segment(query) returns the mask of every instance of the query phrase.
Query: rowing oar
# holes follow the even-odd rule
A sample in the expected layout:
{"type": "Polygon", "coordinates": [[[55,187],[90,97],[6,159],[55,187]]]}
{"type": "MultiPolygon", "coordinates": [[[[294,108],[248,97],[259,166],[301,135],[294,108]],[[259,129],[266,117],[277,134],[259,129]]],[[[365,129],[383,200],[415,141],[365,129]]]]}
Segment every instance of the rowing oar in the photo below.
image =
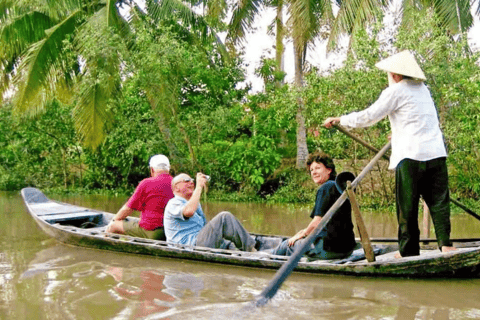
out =
{"type": "MultiPolygon", "coordinates": [[[[342,194],[322,218],[320,222],[311,234],[306,238],[304,242],[282,266],[276,273],[274,277],[267,287],[262,292],[256,299],[254,302],[255,306],[263,306],[272,298],[289,275],[297,265],[303,255],[325,227],[332,217],[345,201],[348,197],[347,193],[345,190],[342,194]]],[[[361,172],[352,183],[352,188],[355,188],[364,177],[391,146],[391,142],[388,142],[370,162],[361,172]]]]}
{"type": "MultiPolygon", "coordinates": [[[[372,146],[367,142],[358,137],[350,132],[340,125],[336,123],[335,128],[351,138],[364,146],[370,150],[376,152],[380,152],[376,148],[372,146]]],[[[480,215],[477,214],[459,202],[454,199],[450,198],[450,201],[462,209],[467,213],[479,220],[480,220],[480,215]]],[[[385,157],[388,161],[388,157],[384,156],[384,159],[385,157]]]]}
{"type": "MultiPolygon", "coordinates": [[[[334,125],[335,128],[351,138],[364,146],[368,149],[374,152],[378,153],[380,151],[379,150],[371,145],[367,142],[353,134],[346,129],[342,126],[338,124],[334,125]]],[[[383,156],[384,159],[389,160],[388,156],[384,155],[383,156]]]]}
{"type": "Polygon", "coordinates": [[[469,209],[459,202],[457,200],[450,198],[450,201],[462,209],[467,213],[471,215],[477,219],[480,220],[480,216],[471,210],[469,209]]]}

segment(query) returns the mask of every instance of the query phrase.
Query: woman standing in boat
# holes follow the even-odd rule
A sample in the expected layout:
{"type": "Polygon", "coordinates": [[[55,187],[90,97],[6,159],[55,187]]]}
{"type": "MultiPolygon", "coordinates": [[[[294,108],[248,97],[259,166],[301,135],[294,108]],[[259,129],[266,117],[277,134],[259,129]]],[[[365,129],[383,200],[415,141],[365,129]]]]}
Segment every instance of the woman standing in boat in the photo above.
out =
{"type": "Polygon", "coordinates": [[[431,95],[427,87],[423,82],[426,78],[414,57],[409,51],[403,51],[375,64],[379,69],[387,71],[390,85],[381,94],[378,100],[368,108],[360,112],[354,112],[344,116],[327,118],[324,122],[325,127],[329,128],[333,125],[339,123],[343,126],[354,128],[371,126],[388,115],[392,132],[391,138],[392,148],[389,169],[395,169],[397,215],[399,226],[398,232],[399,242],[399,254],[403,257],[420,255],[419,242],[418,211],[419,197],[422,196],[429,208],[434,225],[439,249],[443,252],[455,250],[450,241],[450,214],[448,180],[446,161],[447,154],[439,124],[437,112],[431,95]]]}
{"type": "MultiPolygon", "coordinates": [[[[307,168],[309,169],[312,180],[320,186],[317,193],[314,207],[310,215],[312,219],[306,228],[299,231],[292,237],[284,241],[276,248],[268,251],[273,254],[280,255],[292,255],[297,248],[301,248],[304,240],[309,234],[313,232],[323,217],[341,195],[341,191],[335,181],[336,173],[334,162],[326,153],[319,152],[310,155],[307,161],[307,168]]],[[[344,203],[333,216],[327,225],[305,254],[311,258],[320,259],[339,259],[347,257],[352,253],[356,243],[354,238],[353,225],[351,218],[351,205],[347,199],[344,203]]]]}
{"type": "Polygon", "coordinates": [[[163,155],[156,155],[151,157],[149,164],[151,177],[141,181],[137,187],[134,193],[123,207],[116,214],[107,227],[106,232],[124,234],[133,236],[158,240],[166,240],[163,224],[164,216],[164,210],[168,201],[174,196],[171,187],[172,176],[169,174],[170,166],[168,158],[163,155]],[[131,220],[127,222],[126,218],[133,213],[134,210],[141,211],[141,216],[139,222],[131,220]]]}

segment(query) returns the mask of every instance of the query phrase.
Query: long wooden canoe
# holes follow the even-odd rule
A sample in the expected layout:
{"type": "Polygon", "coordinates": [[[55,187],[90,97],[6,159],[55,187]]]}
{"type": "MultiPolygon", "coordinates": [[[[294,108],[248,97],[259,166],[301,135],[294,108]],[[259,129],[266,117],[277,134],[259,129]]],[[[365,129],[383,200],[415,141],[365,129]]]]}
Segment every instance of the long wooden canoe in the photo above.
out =
{"type": "MultiPolygon", "coordinates": [[[[289,257],[273,255],[260,250],[270,248],[287,238],[281,236],[255,235],[256,239],[262,244],[258,252],[248,252],[187,246],[168,243],[164,241],[152,240],[108,233],[105,232],[106,227],[114,215],[110,213],[91,209],[48,199],[41,191],[35,188],[23,188],[21,193],[28,211],[42,230],[59,241],[68,244],[99,249],[172,258],[186,259],[251,267],[277,269],[285,263],[289,257]]],[[[413,277],[475,277],[480,275],[480,241],[456,243],[458,250],[446,253],[441,253],[436,246],[422,245],[420,256],[396,259],[394,255],[398,248],[396,244],[377,243],[372,239],[376,261],[368,262],[360,245],[349,258],[333,260],[310,260],[305,257],[301,259],[295,270],[301,272],[366,276],[413,277]]],[[[127,219],[138,219],[133,216],[127,219]]]]}

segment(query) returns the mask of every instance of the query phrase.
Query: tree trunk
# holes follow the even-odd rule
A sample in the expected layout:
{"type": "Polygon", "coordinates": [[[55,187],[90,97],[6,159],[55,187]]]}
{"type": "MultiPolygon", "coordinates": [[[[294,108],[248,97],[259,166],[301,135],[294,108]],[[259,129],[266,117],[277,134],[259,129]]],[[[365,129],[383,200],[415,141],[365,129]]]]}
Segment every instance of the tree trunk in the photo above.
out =
{"type": "Polygon", "coordinates": [[[294,41],[295,65],[295,84],[298,89],[298,96],[297,100],[298,104],[298,108],[296,117],[297,125],[297,149],[296,166],[299,170],[305,167],[308,156],[308,150],[306,138],[306,132],[305,119],[303,113],[305,108],[303,100],[301,96],[301,92],[303,87],[303,67],[305,52],[305,45],[300,45],[294,41]]]}
{"type": "MultiPolygon", "coordinates": [[[[275,24],[276,24],[276,62],[278,71],[284,71],[284,58],[283,60],[284,52],[284,46],[283,42],[285,34],[285,28],[283,22],[283,0],[277,0],[277,8],[275,24]]],[[[276,86],[281,86],[283,83],[283,81],[279,81],[276,86]]]]}

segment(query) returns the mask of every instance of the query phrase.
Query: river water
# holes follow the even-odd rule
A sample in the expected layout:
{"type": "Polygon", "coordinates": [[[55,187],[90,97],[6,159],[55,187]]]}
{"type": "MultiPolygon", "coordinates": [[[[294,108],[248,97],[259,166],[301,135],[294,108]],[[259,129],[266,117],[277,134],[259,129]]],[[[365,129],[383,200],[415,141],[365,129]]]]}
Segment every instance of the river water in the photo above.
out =
{"type": "MultiPolygon", "coordinates": [[[[29,216],[18,193],[0,193],[0,319],[366,319],[480,319],[480,279],[396,279],[304,274],[295,273],[290,276],[270,303],[260,308],[253,308],[250,303],[265,287],[275,274],[275,270],[262,270],[205,263],[118,253],[74,247],[61,244],[45,235],[29,216]]],[[[251,232],[291,235],[308,223],[309,207],[214,203],[205,202],[204,208],[210,218],[223,209],[235,214],[251,232]]],[[[125,197],[83,196],[79,197],[51,197],[58,200],[114,213],[126,201],[125,197]]],[[[372,237],[395,237],[396,229],[395,217],[387,214],[365,214],[367,229],[372,237]]],[[[452,237],[480,237],[480,222],[467,215],[452,216],[452,237]]]]}

